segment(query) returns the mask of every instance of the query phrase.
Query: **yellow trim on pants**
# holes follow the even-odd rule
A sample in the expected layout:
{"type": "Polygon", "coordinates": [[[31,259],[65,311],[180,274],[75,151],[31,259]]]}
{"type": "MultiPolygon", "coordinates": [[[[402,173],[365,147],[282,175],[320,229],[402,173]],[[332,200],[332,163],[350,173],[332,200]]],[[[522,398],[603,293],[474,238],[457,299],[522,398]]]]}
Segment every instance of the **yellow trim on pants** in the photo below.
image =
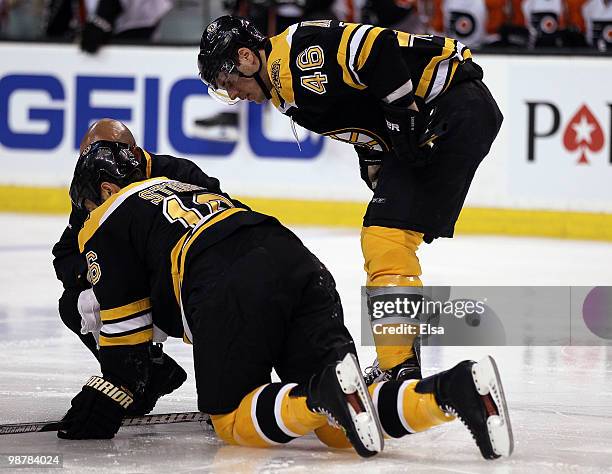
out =
{"type": "MultiPolygon", "coordinates": [[[[257,420],[253,418],[256,411],[256,397],[265,386],[261,386],[251,392],[243,398],[237,409],[228,414],[216,415],[211,415],[211,419],[216,432],[219,437],[229,444],[253,447],[269,447],[275,444],[262,436],[257,420]]],[[[282,398],[280,413],[284,426],[296,435],[303,436],[327,424],[326,416],[310,411],[307,407],[305,397],[291,397],[288,390],[282,398]]],[[[270,418],[276,417],[276,413],[269,413],[270,418]]]]}
{"type": "MultiPolygon", "coordinates": [[[[362,228],[361,237],[362,252],[364,257],[364,268],[367,274],[367,286],[404,286],[421,287],[422,283],[419,277],[422,272],[416,252],[423,239],[423,233],[407,230],[374,226],[362,228]]],[[[379,364],[382,370],[389,370],[414,355],[412,347],[417,334],[374,334],[374,338],[379,364]]],[[[389,324],[389,326],[399,326],[399,324],[389,324]]]]}

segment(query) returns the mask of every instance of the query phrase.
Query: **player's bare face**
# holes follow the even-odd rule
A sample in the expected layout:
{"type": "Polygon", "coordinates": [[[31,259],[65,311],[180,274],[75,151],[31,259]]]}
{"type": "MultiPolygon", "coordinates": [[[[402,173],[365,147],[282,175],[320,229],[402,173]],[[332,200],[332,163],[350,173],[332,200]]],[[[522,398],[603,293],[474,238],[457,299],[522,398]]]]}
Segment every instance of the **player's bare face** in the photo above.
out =
{"type": "Polygon", "coordinates": [[[220,73],[217,79],[217,83],[219,88],[225,91],[232,101],[233,100],[238,99],[252,101],[259,103],[265,102],[266,98],[256,80],[252,78],[239,76],[236,72],[230,74],[220,73]]]}
{"type": "Polygon", "coordinates": [[[213,98],[229,104],[234,104],[241,100],[246,100],[258,103],[262,103],[266,101],[266,96],[254,76],[261,73],[262,69],[265,71],[265,60],[262,60],[260,55],[245,47],[238,49],[238,54],[236,60],[226,61],[222,64],[213,84],[210,85],[209,92],[213,98]]]}

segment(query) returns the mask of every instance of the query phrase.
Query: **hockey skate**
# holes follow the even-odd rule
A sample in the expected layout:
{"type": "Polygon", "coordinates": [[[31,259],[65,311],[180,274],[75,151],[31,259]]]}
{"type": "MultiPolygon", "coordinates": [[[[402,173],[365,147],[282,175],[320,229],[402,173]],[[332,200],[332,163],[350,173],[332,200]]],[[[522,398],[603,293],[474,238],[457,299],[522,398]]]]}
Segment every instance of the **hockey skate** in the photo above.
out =
{"type": "Polygon", "coordinates": [[[364,380],[367,386],[377,383],[392,380],[399,380],[401,381],[422,378],[420,365],[418,359],[415,357],[411,357],[400,364],[388,370],[381,370],[377,358],[374,362],[372,366],[367,367],[364,371],[364,380]]]}
{"type": "Polygon", "coordinates": [[[375,455],[383,450],[384,444],[381,425],[373,405],[355,356],[349,353],[345,356],[343,360],[327,366],[318,374],[312,377],[306,390],[306,403],[310,410],[326,415],[331,425],[341,428],[345,433],[358,454],[363,457],[369,457],[375,455]]]}
{"type": "Polygon", "coordinates": [[[195,120],[194,124],[196,127],[195,133],[203,138],[226,142],[230,141],[234,141],[238,139],[239,129],[239,116],[237,112],[221,112],[213,116],[195,120]]]}
{"type": "Polygon", "coordinates": [[[364,380],[367,386],[380,382],[392,380],[398,380],[402,381],[416,379],[422,379],[420,359],[420,337],[416,337],[413,347],[414,355],[403,362],[390,369],[386,370],[381,369],[377,359],[374,360],[373,364],[364,370],[364,380]]]}
{"type": "Polygon", "coordinates": [[[426,378],[419,382],[414,389],[419,393],[433,393],[440,408],[449,414],[457,416],[470,431],[484,459],[493,459],[510,456],[513,450],[513,436],[504,393],[499,374],[496,364],[492,357],[488,356],[478,362],[470,361],[463,361],[451,369],[426,378]]]}

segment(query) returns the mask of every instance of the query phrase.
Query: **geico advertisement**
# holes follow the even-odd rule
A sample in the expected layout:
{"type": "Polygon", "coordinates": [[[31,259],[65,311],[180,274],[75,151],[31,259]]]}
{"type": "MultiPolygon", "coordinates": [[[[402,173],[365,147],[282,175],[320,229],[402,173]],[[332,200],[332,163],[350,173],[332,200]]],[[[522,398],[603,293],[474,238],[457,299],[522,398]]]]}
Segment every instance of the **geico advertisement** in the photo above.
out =
{"type": "Polygon", "coordinates": [[[608,58],[567,57],[563,58],[543,58],[515,61],[510,70],[511,80],[508,86],[509,101],[506,116],[506,132],[512,143],[509,149],[509,194],[527,197],[544,206],[571,209],[599,211],[612,211],[612,96],[609,81],[612,71],[612,64],[608,58]]]}
{"type": "Polygon", "coordinates": [[[293,133],[289,119],[274,110],[271,105],[262,106],[246,103],[231,107],[218,103],[211,98],[197,76],[196,56],[197,48],[167,48],[109,47],[96,56],[87,56],[71,45],[35,45],[1,44],[0,51],[3,60],[0,64],[0,151],[3,171],[0,183],[66,185],[69,181],[81,139],[92,121],[104,117],[112,117],[123,121],[132,129],[140,146],[150,151],[191,158],[212,174],[234,185],[234,192],[275,196],[347,199],[361,199],[368,194],[359,183],[357,160],[352,147],[341,144],[330,144],[330,140],[296,126],[297,138],[293,133]]]}

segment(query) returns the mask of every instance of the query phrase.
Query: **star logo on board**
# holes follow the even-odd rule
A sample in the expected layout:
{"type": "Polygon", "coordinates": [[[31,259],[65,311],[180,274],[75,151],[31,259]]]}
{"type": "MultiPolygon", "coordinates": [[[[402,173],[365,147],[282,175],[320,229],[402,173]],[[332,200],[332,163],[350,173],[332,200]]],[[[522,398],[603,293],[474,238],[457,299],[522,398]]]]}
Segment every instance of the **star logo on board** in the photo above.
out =
{"type": "Polygon", "coordinates": [[[581,141],[585,141],[585,143],[591,143],[591,133],[595,130],[596,126],[589,122],[585,116],[581,116],[580,121],[571,125],[576,135],[576,140],[581,141]]]}
{"type": "Polygon", "coordinates": [[[568,151],[579,151],[580,155],[577,164],[590,164],[586,152],[588,150],[592,152],[598,152],[604,147],[604,140],[603,131],[598,121],[586,105],[582,105],[572,118],[566,127],[563,137],[563,144],[568,151]]]}

